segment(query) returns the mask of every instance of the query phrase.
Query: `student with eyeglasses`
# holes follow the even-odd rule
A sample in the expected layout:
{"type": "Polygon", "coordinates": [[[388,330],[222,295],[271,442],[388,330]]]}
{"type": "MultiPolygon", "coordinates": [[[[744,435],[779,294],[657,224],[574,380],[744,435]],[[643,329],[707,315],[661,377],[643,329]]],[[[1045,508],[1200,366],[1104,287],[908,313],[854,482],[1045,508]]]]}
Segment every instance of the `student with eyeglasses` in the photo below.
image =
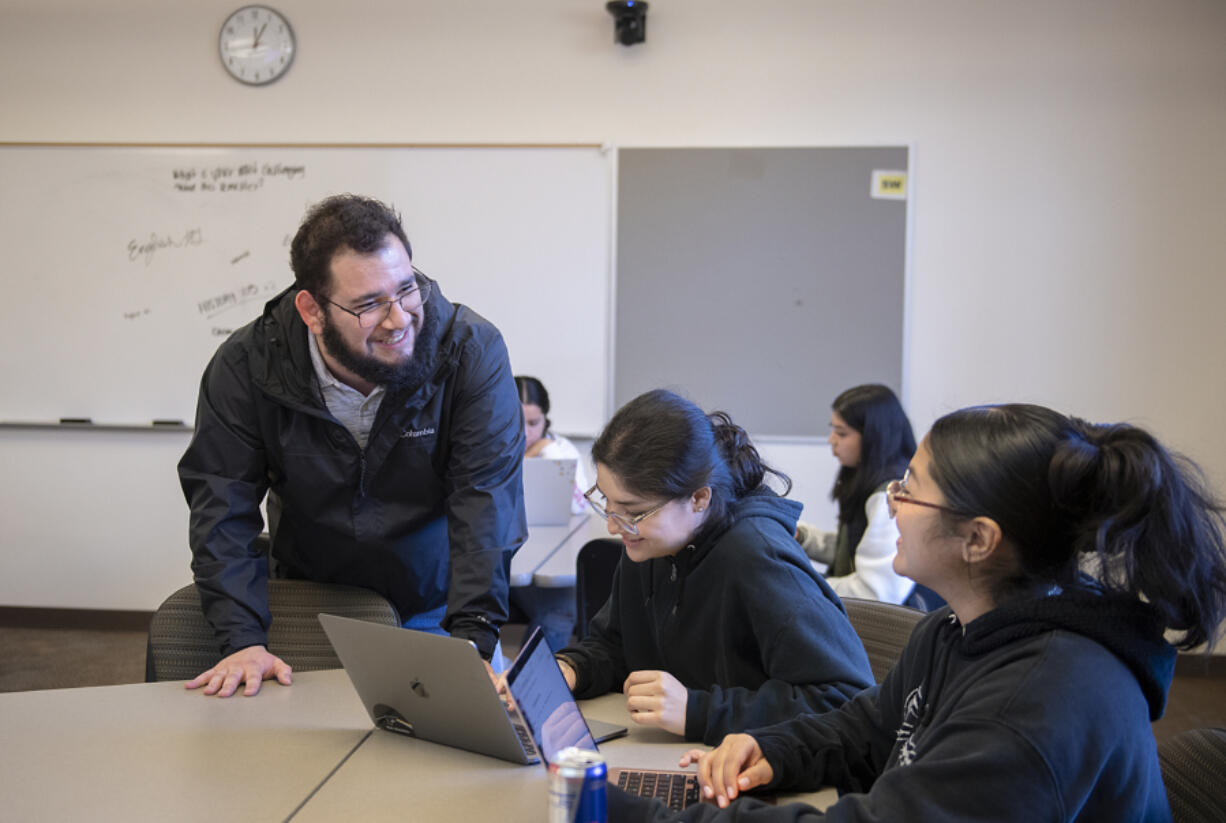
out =
{"type": "Polygon", "coordinates": [[[597,481],[586,495],[593,509],[624,542],[624,552],[614,576],[611,596],[594,618],[583,641],[558,653],[559,664],[576,697],[583,699],[621,689],[633,722],[665,729],[688,740],[715,743],[726,733],[838,706],[874,682],[866,655],[838,598],[806,558],[793,536],[801,505],[778,495],[763,482],[769,471],[790,487],[790,480],[766,466],[742,429],[721,411],[709,415],[677,394],[657,389],[621,407],[592,446],[597,481]]]}
{"type": "Polygon", "coordinates": [[[905,477],[887,490],[901,536],[895,568],[943,595],[949,605],[919,622],[894,669],[877,685],[832,712],[808,715],[726,738],[713,752],[689,751],[680,763],[697,763],[704,795],[716,802],[673,814],[610,789],[609,820],[845,821],[924,820],[995,821],[1168,821],[1171,817],[1150,723],[1162,716],[1178,649],[1211,643],[1226,612],[1226,555],[1221,504],[1212,498],[1195,464],[1169,452],[1147,432],[1126,424],[1094,425],[1035,405],[1004,405],[964,409],[939,419],[919,446],[905,477]],[[753,789],[806,790],[835,785],[841,796],[824,814],[802,804],[772,807],[742,793],[753,789]]]}
{"type": "Polygon", "coordinates": [[[266,305],[262,314],[223,342],[203,374],[193,437],[177,468],[189,506],[192,567],[206,617],[216,633],[220,661],[187,685],[211,695],[256,694],[264,678],[290,684],[290,667],[266,648],[270,623],[265,581],[273,574],[373,589],[392,601],[407,627],[466,638],[489,660],[495,659],[499,628],[508,616],[507,567],[526,534],[521,482],[524,428],[505,344],[497,329],[470,308],[449,302],[434,283],[412,264],[410,245],[397,214],[383,203],[353,194],[327,198],[311,208],[291,243],[290,260],[296,282],[266,305]],[[271,555],[256,542],[263,526],[260,506],[267,493],[271,555]]]}
{"type": "Polygon", "coordinates": [[[917,447],[909,419],[893,391],[883,385],[872,384],[853,387],[836,396],[831,408],[829,444],[840,466],[830,497],[838,503],[838,528],[833,533],[801,521],[795,535],[809,557],[823,566],[829,584],[842,597],[856,597],[898,604],[908,600],[915,587],[914,582],[898,574],[893,568],[898,532],[889,514],[885,491],[886,483],[900,476],[917,447]]]}

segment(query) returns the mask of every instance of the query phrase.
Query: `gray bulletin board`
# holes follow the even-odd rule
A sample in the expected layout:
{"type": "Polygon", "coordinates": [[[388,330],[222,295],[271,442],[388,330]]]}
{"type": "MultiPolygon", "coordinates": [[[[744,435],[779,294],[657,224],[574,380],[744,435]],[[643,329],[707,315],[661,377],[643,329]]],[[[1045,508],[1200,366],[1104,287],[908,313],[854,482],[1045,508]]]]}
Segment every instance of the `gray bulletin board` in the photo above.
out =
{"type": "Polygon", "coordinates": [[[614,397],[617,407],[650,388],[673,388],[708,410],[724,409],[752,435],[792,437],[824,436],[831,402],[839,392],[858,383],[879,382],[901,391],[906,257],[906,199],[876,196],[874,172],[907,172],[909,149],[902,147],[620,149],[618,159],[617,249],[614,336],[614,397]]]}

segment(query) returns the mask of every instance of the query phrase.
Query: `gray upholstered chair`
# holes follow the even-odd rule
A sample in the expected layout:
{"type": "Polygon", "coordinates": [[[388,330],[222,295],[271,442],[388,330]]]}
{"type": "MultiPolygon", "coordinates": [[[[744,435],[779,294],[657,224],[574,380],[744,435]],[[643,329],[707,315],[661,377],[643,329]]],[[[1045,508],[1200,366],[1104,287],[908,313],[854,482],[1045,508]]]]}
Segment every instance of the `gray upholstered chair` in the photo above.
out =
{"type": "Polygon", "coordinates": [[[925,616],[925,612],[905,606],[864,599],[847,597],[842,599],[852,625],[865,648],[875,680],[880,683],[888,671],[892,668],[909,639],[915,624],[925,616]]]}
{"type": "MultiPolygon", "coordinates": [[[[394,606],[379,594],[366,589],[298,580],[272,579],[268,581],[269,604],[273,619],[269,634],[269,651],[285,660],[297,672],[342,667],[317,617],[322,612],[399,627],[401,621],[394,606]]],[[[145,680],[189,680],[213,666],[221,657],[214,632],[203,616],[199,594],[195,584],[180,589],[165,600],[154,614],[150,626],[145,680]]]]}
{"type": "Polygon", "coordinates": [[[1226,728],[1200,728],[1181,732],[1159,744],[1158,751],[1165,785],[1174,823],[1219,823],[1226,820],[1226,728]]]}

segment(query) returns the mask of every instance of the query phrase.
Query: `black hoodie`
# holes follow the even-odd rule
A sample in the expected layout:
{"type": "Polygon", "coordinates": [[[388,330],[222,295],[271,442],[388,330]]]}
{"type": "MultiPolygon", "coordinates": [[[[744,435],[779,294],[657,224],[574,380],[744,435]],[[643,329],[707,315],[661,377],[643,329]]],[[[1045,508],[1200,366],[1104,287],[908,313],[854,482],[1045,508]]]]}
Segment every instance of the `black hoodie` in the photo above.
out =
{"type": "Polygon", "coordinates": [[[716,743],[727,733],[791,718],[800,713],[833,709],[873,682],[867,657],[838,597],[812,567],[793,536],[801,505],[761,488],[731,506],[732,525],[718,528],[674,556],[634,563],[623,554],[609,600],[593,620],[591,633],[577,646],[562,651],[577,671],[576,697],[584,699],[620,689],[631,670],[664,670],[688,687],[685,739],[716,743]]]}
{"type": "MultiPolygon", "coordinates": [[[[921,621],[897,665],[879,687],[866,691],[839,709],[752,732],[773,770],[772,789],[811,791],[825,784],[839,788],[842,797],[823,814],[800,803],[771,808],[752,798],[739,799],[723,812],[707,804],[686,810],[683,820],[812,821],[958,820],[965,821],[1170,821],[1150,720],[1161,716],[1176,657],[1154,610],[1135,599],[1079,590],[1009,602],[962,627],[947,608],[921,621]]],[[[662,805],[652,806],[613,791],[609,820],[660,820],[672,818],[662,805]]]]}

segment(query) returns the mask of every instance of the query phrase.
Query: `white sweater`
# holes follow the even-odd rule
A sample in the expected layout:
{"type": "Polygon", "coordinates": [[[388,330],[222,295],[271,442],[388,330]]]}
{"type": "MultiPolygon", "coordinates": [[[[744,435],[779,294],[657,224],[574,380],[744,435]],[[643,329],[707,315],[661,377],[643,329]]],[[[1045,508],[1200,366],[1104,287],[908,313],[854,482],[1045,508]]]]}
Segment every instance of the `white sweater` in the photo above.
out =
{"type": "MultiPolygon", "coordinates": [[[[889,517],[888,504],[885,492],[878,492],[869,496],[865,505],[867,526],[854,552],[855,571],[847,576],[826,578],[828,583],[840,595],[900,604],[909,596],[914,586],[913,581],[896,573],[892,565],[899,535],[895,522],[889,517]]],[[[797,528],[798,539],[816,568],[821,572],[834,560],[836,533],[822,530],[801,521],[797,528]]]]}

